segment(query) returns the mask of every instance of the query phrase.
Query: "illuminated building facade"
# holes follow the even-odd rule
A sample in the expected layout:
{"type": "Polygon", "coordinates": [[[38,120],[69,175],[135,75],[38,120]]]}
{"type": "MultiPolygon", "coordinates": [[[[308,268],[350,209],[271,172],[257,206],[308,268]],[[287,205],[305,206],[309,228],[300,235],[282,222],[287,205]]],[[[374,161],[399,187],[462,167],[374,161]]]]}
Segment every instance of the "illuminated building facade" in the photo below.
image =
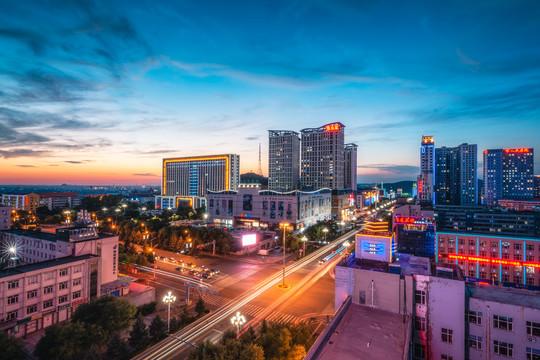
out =
{"type": "Polygon", "coordinates": [[[427,202],[432,203],[434,190],[434,175],[435,157],[434,136],[422,136],[420,152],[420,175],[417,180],[418,184],[418,196],[421,202],[427,202]]]}
{"type": "Polygon", "coordinates": [[[352,189],[355,193],[357,189],[357,150],[358,146],[354,143],[344,144],[344,157],[345,161],[344,170],[344,189],[352,189]]]}
{"type": "Polygon", "coordinates": [[[433,219],[429,217],[417,216],[394,216],[393,226],[397,244],[397,251],[401,253],[409,254],[433,259],[435,255],[435,225],[433,219]]]}
{"type": "Polygon", "coordinates": [[[356,258],[370,260],[385,262],[389,263],[393,261],[393,256],[397,249],[397,245],[395,239],[395,234],[388,229],[388,222],[376,222],[366,221],[365,225],[362,231],[355,236],[355,250],[356,258]]]}
{"type": "Polygon", "coordinates": [[[520,149],[503,149],[485,150],[483,155],[484,157],[484,203],[487,205],[497,205],[499,199],[530,200],[534,198],[534,152],[532,148],[522,148],[520,149]]]}
{"type": "Polygon", "coordinates": [[[35,212],[40,205],[40,195],[33,193],[27,194],[2,194],[2,205],[11,207],[16,210],[30,211],[35,212]]]}
{"type": "Polygon", "coordinates": [[[534,197],[536,198],[540,198],[540,175],[535,175],[534,178],[534,197]]]}
{"type": "Polygon", "coordinates": [[[204,204],[204,198],[209,190],[215,191],[230,190],[236,190],[239,183],[239,174],[240,160],[239,155],[229,154],[218,155],[163,159],[162,184],[162,195],[156,198],[156,209],[165,209],[169,208],[174,209],[182,205],[193,207],[199,207],[204,204]]]}
{"type": "Polygon", "coordinates": [[[439,205],[476,205],[478,200],[477,160],[477,144],[470,145],[465,143],[453,148],[444,147],[435,149],[435,195],[434,204],[439,205]]]}
{"type": "Polygon", "coordinates": [[[299,134],[293,131],[275,130],[269,130],[269,171],[268,188],[272,190],[279,190],[288,191],[297,189],[299,184],[299,171],[300,141],[299,134]]]}
{"type": "Polygon", "coordinates": [[[46,206],[50,210],[51,210],[68,206],[68,207],[72,208],[80,205],[80,198],[78,193],[74,192],[69,192],[65,193],[39,193],[39,206],[46,206]]]}
{"type": "Polygon", "coordinates": [[[301,130],[301,182],[302,188],[315,189],[325,188],[336,189],[343,189],[345,183],[344,168],[345,164],[344,157],[344,125],[338,122],[321,126],[318,128],[309,128],[301,130]]]}
{"type": "Polygon", "coordinates": [[[502,199],[498,201],[499,205],[511,210],[520,211],[536,211],[536,212],[540,211],[540,200],[518,200],[506,199],[502,199]]]}

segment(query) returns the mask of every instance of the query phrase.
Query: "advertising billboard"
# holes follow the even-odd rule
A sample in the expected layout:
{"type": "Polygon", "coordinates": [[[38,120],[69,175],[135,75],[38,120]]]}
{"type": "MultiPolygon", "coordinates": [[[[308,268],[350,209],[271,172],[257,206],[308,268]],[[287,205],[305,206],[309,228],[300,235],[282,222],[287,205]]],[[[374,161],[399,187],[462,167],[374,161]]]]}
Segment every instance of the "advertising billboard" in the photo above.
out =
{"type": "Polygon", "coordinates": [[[257,241],[257,239],[256,234],[247,234],[242,236],[242,246],[246,246],[255,245],[257,241]]]}

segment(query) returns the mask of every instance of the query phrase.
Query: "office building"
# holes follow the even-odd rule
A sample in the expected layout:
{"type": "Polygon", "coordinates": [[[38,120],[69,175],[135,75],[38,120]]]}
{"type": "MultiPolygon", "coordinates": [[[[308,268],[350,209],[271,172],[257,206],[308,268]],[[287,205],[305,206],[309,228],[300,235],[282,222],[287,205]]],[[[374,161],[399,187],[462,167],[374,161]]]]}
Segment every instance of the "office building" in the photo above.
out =
{"type": "Polygon", "coordinates": [[[437,231],[449,232],[483,234],[492,235],[534,237],[540,237],[540,214],[529,212],[513,212],[501,207],[496,207],[472,206],[468,207],[456,206],[436,206],[434,214],[437,228],[437,231]]]}
{"type": "Polygon", "coordinates": [[[27,194],[2,194],[2,205],[11,207],[16,210],[30,211],[35,212],[40,205],[40,195],[33,193],[27,194]]]}
{"type": "Polygon", "coordinates": [[[80,198],[78,193],[72,192],[65,193],[42,193],[38,194],[40,206],[46,206],[50,210],[58,208],[67,207],[72,208],[76,207],[80,205],[80,198]]]}
{"type": "Polygon", "coordinates": [[[435,225],[432,217],[420,216],[402,216],[394,214],[394,219],[393,223],[397,246],[397,252],[402,253],[434,259],[435,254],[435,225]]]}
{"type": "Polygon", "coordinates": [[[208,221],[218,226],[227,227],[238,225],[249,227],[272,227],[284,222],[288,223],[293,227],[297,229],[315,224],[318,221],[331,220],[331,190],[325,189],[308,192],[296,190],[285,192],[281,192],[273,190],[263,190],[259,184],[241,184],[237,191],[233,191],[209,192],[207,198],[208,221]]]}
{"type": "Polygon", "coordinates": [[[443,147],[435,149],[435,195],[434,204],[439,205],[476,205],[478,200],[477,160],[477,145],[462,144],[457,147],[451,148],[443,147]]]}
{"type": "Polygon", "coordinates": [[[229,154],[217,155],[163,159],[162,178],[162,195],[156,197],[156,209],[175,209],[183,205],[196,208],[204,205],[204,198],[209,190],[213,191],[234,190],[238,189],[239,179],[239,172],[240,162],[239,155],[229,154]]]}
{"type": "Polygon", "coordinates": [[[293,131],[277,130],[269,130],[269,170],[268,189],[275,190],[288,191],[298,189],[299,182],[300,146],[300,141],[299,134],[293,131]]]}
{"type": "Polygon", "coordinates": [[[434,136],[422,136],[420,156],[420,175],[417,180],[418,186],[418,196],[420,201],[426,203],[433,203],[434,185],[434,173],[435,159],[434,136]]]}
{"type": "Polygon", "coordinates": [[[516,200],[506,199],[502,199],[498,201],[499,205],[506,208],[510,210],[519,211],[536,211],[536,212],[540,211],[540,199],[536,200],[516,200]]]}
{"type": "Polygon", "coordinates": [[[534,153],[532,148],[524,148],[522,149],[492,149],[484,151],[484,203],[487,205],[497,205],[499,199],[530,200],[534,198],[534,153]]]}
{"type": "Polygon", "coordinates": [[[351,143],[344,145],[344,160],[345,158],[344,173],[345,178],[344,181],[344,189],[352,189],[355,193],[357,189],[357,151],[358,145],[351,143]]]}
{"type": "Polygon", "coordinates": [[[540,175],[535,175],[534,178],[534,193],[535,193],[534,197],[540,199],[540,175]]]}
{"type": "Polygon", "coordinates": [[[0,206],[0,230],[9,230],[11,225],[11,216],[12,208],[10,207],[4,206],[0,206]]]}
{"type": "Polygon", "coordinates": [[[301,182],[302,188],[314,190],[323,188],[338,189],[344,189],[344,168],[345,164],[344,155],[344,125],[338,122],[321,126],[318,128],[308,128],[301,130],[301,182]]]}

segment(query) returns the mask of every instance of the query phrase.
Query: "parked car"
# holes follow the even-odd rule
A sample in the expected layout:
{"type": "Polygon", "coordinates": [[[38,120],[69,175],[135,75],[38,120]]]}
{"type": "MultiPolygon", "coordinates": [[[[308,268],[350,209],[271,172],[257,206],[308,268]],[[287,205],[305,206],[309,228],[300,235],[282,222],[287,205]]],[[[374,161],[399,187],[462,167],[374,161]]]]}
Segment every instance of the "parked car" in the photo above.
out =
{"type": "Polygon", "coordinates": [[[202,272],[202,277],[206,279],[208,279],[212,276],[211,275],[205,272],[203,274],[202,272]]]}
{"type": "Polygon", "coordinates": [[[211,269],[210,271],[214,274],[216,275],[220,273],[220,271],[216,269],[211,269]]]}

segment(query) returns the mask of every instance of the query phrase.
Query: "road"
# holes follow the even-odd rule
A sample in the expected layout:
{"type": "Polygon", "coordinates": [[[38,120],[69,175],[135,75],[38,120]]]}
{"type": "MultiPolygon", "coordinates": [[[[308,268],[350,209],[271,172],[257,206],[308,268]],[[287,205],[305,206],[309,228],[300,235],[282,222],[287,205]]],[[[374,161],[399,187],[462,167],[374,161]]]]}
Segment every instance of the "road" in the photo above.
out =
{"type": "MultiPolygon", "coordinates": [[[[277,287],[282,280],[282,272],[277,270],[275,265],[264,267],[256,272],[255,276],[247,276],[241,281],[234,280],[237,287],[223,287],[218,295],[204,295],[206,301],[210,303],[215,302],[222,305],[213,312],[174,334],[178,338],[191,343],[207,340],[214,341],[218,339],[223,331],[231,327],[230,318],[238,311],[246,315],[247,323],[244,328],[250,325],[255,325],[265,317],[267,321],[290,322],[304,321],[322,314],[334,314],[334,283],[327,273],[339,260],[341,256],[335,256],[331,261],[319,266],[319,260],[330,253],[335,249],[337,244],[343,242],[354,234],[357,230],[353,230],[331,243],[319,249],[286,267],[286,283],[290,284],[290,288],[284,290],[277,287]],[[242,293],[238,296],[238,291],[244,289],[242,293]],[[321,297],[314,297],[315,292],[321,297]]],[[[189,345],[172,338],[168,338],[139,355],[133,359],[185,359],[191,349],[189,345]]],[[[219,286],[218,280],[215,285],[219,286]]]]}

